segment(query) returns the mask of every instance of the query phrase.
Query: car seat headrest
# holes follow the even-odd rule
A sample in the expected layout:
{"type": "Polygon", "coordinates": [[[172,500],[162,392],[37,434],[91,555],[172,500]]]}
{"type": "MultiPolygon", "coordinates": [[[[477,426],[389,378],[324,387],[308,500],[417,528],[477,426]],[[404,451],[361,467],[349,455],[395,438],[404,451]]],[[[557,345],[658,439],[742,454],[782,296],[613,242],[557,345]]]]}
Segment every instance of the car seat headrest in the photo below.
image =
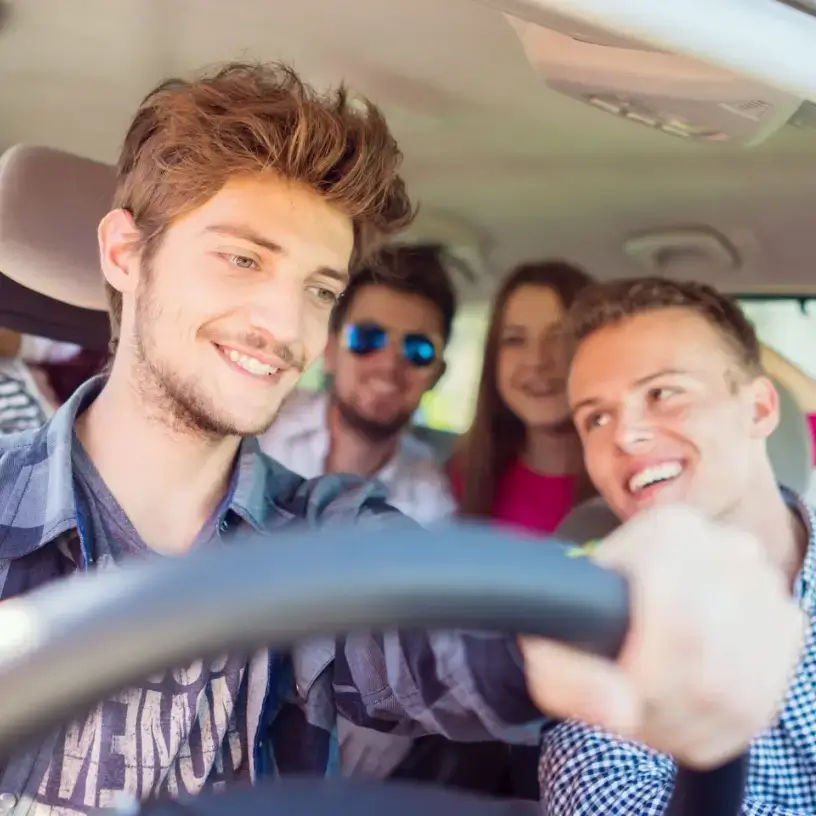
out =
{"type": "Polygon", "coordinates": [[[583,544],[596,539],[603,539],[620,526],[620,522],[601,497],[595,497],[576,506],[564,519],[556,531],[557,538],[577,544],[583,544]]]}
{"type": "Polygon", "coordinates": [[[46,296],[81,308],[106,310],[106,302],[97,246],[96,229],[101,219],[110,209],[114,191],[115,171],[111,166],[50,148],[18,144],[0,156],[0,271],[14,281],[46,296]]]}
{"type": "Polygon", "coordinates": [[[811,430],[807,419],[791,393],[777,381],[773,381],[779,396],[779,408],[780,414],[778,427],[768,440],[768,453],[777,481],[801,495],[807,492],[813,470],[813,440],[811,430]]]}

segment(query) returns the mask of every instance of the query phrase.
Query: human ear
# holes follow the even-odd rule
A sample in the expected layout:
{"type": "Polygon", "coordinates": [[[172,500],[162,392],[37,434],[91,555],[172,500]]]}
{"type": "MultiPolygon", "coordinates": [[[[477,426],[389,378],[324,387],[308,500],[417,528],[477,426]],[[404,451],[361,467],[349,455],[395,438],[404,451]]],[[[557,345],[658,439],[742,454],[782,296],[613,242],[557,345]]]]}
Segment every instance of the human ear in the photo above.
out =
{"type": "Polygon", "coordinates": [[[105,215],[98,226],[98,238],[101,268],[106,280],[111,287],[122,294],[135,292],[138,286],[141,271],[137,249],[139,242],[140,234],[130,213],[122,209],[115,209],[105,215]]]}
{"type": "Polygon", "coordinates": [[[748,386],[752,410],[752,435],[758,438],[765,439],[769,438],[779,425],[780,413],[780,402],[779,395],[772,381],[766,377],[759,377],[748,386]]]}

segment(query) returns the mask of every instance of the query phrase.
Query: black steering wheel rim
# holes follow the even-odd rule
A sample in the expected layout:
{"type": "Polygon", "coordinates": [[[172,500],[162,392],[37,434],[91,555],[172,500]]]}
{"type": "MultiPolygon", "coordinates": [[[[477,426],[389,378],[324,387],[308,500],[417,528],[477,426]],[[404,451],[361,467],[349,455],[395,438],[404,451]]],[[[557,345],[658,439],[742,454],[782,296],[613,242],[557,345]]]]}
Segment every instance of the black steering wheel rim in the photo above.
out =
{"type": "MultiPolygon", "coordinates": [[[[0,757],[11,753],[20,741],[62,723],[110,693],[167,666],[240,648],[283,647],[311,636],[396,627],[465,628],[545,635],[612,658],[620,652],[628,626],[629,601],[626,580],[583,559],[568,558],[562,545],[531,540],[482,528],[457,526],[432,534],[406,526],[368,534],[357,528],[285,533],[273,539],[245,536],[224,548],[120,568],[107,574],[84,574],[38,590],[0,606],[0,757]]],[[[717,777],[681,771],[678,790],[702,791],[699,782],[717,777]]],[[[739,813],[740,788],[715,811],[718,816],[739,813]]],[[[676,795],[672,813],[705,814],[698,807],[689,811],[676,795]]],[[[686,793],[684,801],[702,801],[686,793]]]]}

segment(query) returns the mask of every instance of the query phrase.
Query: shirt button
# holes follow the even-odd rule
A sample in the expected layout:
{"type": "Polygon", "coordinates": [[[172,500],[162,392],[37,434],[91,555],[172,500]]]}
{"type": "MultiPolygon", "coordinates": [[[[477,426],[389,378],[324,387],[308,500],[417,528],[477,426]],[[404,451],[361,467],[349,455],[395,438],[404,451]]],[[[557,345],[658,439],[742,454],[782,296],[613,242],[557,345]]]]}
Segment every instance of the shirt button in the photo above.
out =
{"type": "Polygon", "coordinates": [[[227,532],[229,527],[229,523],[225,519],[220,522],[219,528],[222,533],[227,532]]]}
{"type": "Polygon", "coordinates": [[[10,814],[16,806],[18,801],[18,797],[11,793],[5,792],[0,794],[0,814],[10,814]]]}

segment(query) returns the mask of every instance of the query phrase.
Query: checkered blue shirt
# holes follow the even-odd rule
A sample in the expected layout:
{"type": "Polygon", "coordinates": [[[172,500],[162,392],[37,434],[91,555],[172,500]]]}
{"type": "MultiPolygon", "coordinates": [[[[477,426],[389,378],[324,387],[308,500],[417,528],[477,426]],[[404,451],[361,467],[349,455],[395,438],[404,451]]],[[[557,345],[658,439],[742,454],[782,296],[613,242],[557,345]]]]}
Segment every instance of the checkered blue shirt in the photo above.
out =
{"type": "MultiPolygon", "coordinates": [[[[566,722],[546,733],[540,766],[542,813],[548,816],[586,816],[600,814],[607,816],[659,816],[665,813],[674,783],[676,765],[669,757],[575,722],[566,722]]],[[[787,503],[799,511],[809,530],[810,542],[803,567],[794,588],[810,618],[810,642],[798,674],[777,724],[756,740],[752,746],[747,795],[742,812],[743,816],[802,816],[816,814],[816,518],[811,508],[786,491],[787,503]]]]}

